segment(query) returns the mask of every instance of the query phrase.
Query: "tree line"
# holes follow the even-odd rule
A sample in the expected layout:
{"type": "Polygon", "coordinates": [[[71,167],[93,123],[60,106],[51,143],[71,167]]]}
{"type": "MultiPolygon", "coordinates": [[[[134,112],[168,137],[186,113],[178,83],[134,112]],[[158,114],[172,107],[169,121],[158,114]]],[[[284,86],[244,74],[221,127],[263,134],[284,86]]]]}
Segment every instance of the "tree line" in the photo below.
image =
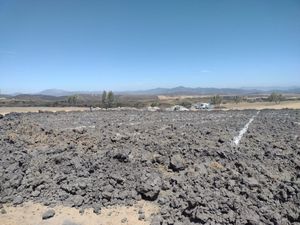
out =
{"type": "Polygon", "coordinates": [[[110,108],[113,107],[113,106],[115,102],[115,96],[113,92],[111,91],[108,92],[108,93],[105,91],[103,91],[102,96],[102,101],[101,99],[102,106],[106,108],[110,108]]]}
{"type": "MultiPolygon", "coordinates": [[[[283,102],[284,98],[282,94],[274,92],[272,92],[267,98],[266,100],[270,102],[275,102],[273,103],[279,104],[282,100],[283,102]]],[[[211,97],[210,102],[214,105],[219,106],[221,105],[223,101],[223,97],[219,95],[214,95],[216,96],[211,97]]],[[[245,100],[244,97],[240,96],[234,96],[233,99],[233,101],[237,104],[245,100]]]]}
{"type": "MultiPolygon", "coordinates": [[[[116,98],[114,93],[111,91],[103,91],[102,95],[101,96],[101,107],[108,108],[114,107],[116,102],[116,98]]],[[[70,105],[78,105],[79,101],[80,103],[80,99],[79,95],[72,95],[67,98],[67,103],[70,105]]],[[[81,101],[83,101],[82,98],[81,101]]]]}
{"type": "MultiPolygon", "coordinates": [[[[103,91],[101,98],[99,102],[100,107],[106,108],[110,108],[115,107],[120,104],[115,95],[112,91],[103,91]]],[[[275,92],[274,92],[270,94],[266,100],[278,104],[282,101],[284,100],[284,99],[283,95],[275,92]]],[[[84,101],[80,95],[72,95],[67,98],[67,103],[70,105],[79,105],[77,104],[84,101]],[[80,96],[81,98],[81,100],[80,101],[80,96]]],[[[218,107],[223,103],[223,97],[219,95],[215,95],[210,98],[210,103],[218,107]]],[[[245,100],[246,99],[242,96],[234,96],[230,99],[237,104],[245,100]]],[[[160,102],[156,102],[151,104],[151,106],[158,106],[160,102]]]]}

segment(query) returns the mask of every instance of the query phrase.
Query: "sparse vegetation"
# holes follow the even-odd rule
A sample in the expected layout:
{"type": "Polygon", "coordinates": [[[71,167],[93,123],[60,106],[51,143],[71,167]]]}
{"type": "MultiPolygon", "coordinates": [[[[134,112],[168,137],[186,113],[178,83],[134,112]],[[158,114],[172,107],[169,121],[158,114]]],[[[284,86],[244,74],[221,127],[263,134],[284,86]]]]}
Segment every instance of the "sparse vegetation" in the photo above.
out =
{"type": "Polygon", "coordinates": [[[233,99],[236,104],[240,103],[241,101],[242,103],[243,98],[240,96],[234,96],[233,99]]]}
{"type": "MultiPolygon", "coordinates": [[[[12,106],[16,107],[45,106],[51,107],[55,106],[60,107],[74,106],[83,107],[88,107],[92,106],[94,107],[109,108],[106,106],[107,90],[106,94],[102,96],[102,92],[100,95],[79,94],[75,96],[61,96],[57,97],[53,96],[33,95],[4,96],[6,98],[0,98],[0,106],[8,107],[12,106]]],[[[172,96],[169,98],[165,98],[161,99],[157,96],[149,95],[114,95],[114,99],[112,107],[130,107],[143,108],[149,106],[158,106],[163,109],[177,105],[182,105],[188,108],[190,103],[193,104],[201,102],[208,102],[212,103],[211,97],[205,96],[199,96],[191,98],[190,96],[172,96]]],[[[250,103],[260,103],[260,107],[272,105],[275,105],[270,102],[270,96],[262,95],[251,95],[247,96],[242,96],[242,101],[238,105],[234,100],[234,96],[222,96],[222,107],[245,107],[245,104],[250,103]]],[[[294,103],[298,106],[300,99],[300,94],[291,94],[283,96],[279,99],[280,105],[280,106],[293,107],[294,103]]],[[[272,96],[271,99],[275,99],[272,96]]],[[[276,104],[277,108],[279,104],[276,104]]]]}
{"type": "Polygon", "coordinates": [[[178,104],[186,108],[190,108],[192,105],[193,104],[189,101],[182,101],[178,104]]]}
{"type": "Polygon", "coordinates": [[[218,107],[220,106],[223,100],[222,96],[218,95],[216,95],[212,97],[211,100],[211,104],[212,104],[218,107]]]}
{"type": "Polygon", "coordinates": [[[157,107],[161,104],[160,103],[156,101],[157,102],[152,102],[150,106],[153,107],[157,107]]]}
{"type": "Polygon", "coordinates": [[[104,90],[101,97],[102,97],[102,98],[101,102],[103,106],[106,106],[107,101],[106,103],[107,94],[105,90],[104,90]]]}

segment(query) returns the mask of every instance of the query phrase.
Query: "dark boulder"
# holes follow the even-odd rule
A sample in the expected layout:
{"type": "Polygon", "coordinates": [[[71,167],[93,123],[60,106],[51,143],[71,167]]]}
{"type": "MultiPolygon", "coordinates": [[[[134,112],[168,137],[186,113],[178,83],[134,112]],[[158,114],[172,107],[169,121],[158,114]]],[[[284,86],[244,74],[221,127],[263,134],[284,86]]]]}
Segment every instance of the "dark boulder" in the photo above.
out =
{"type": "Polygon", "coordinates": [[[158,196],[161,189],[162,183],[160,176],[156,173],[147,173],[143,175],[142,174],[140,182],[137,188],[137,192],[141,194],[143,199],[150,200],[155,200],[158,196]]]}
{"type": "Polygon", "coordinates": [[[130,152],[129,150],[119,149],[118,150],[114,150],[110,153],[109,154],[113,159],[117,159],[119,162],[123,162],[126,163],[130,161],[129,155],[130,157],[130,152]]]}

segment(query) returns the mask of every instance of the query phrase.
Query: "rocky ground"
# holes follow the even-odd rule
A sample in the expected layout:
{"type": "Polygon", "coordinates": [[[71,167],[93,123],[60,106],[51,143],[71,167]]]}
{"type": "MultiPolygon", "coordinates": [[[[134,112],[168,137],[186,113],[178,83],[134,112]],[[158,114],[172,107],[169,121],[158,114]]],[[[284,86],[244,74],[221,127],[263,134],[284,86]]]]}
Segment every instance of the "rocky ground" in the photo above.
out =
{"type": "MultiPolygon", "coordinates": [[[[131,206],[141,200],[156,203],[159,207],[158,212],[152,214],[150,220],[152,225],[167,224],[204,224],[208,225],[219,224],[271,225],[300,224],[300,110],[262,110],[259,114],[253,110],[242,111],[166,112],[116,111],[10,114],[0,118],[0,208],[7,204],[20,205],[29,202],[37,202],[47,206],[63,205],[77,208],[81,212],[92,207],[95,214],[101,214],[101,209],[110,206],[122,205],[131,206]],[[237,147],[232,143],[233,139],[255,114],[256,116],[237,147]]],[[[145,218],[142,211],[138,214],[141,220],[145,218]]]]}

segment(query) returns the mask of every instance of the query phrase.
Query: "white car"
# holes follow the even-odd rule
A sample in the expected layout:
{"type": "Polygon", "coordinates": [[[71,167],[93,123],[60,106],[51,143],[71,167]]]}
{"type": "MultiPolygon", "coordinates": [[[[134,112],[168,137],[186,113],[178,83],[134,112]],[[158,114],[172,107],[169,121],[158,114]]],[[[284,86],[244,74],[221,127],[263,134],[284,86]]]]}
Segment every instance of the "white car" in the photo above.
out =
{"type": "Polygon", "coordinates": [[[194,104],[193,107],[193,108],[198,109],[210,109],[211,107],[210,103],[196,103],[198,104],[194,104]]]}

